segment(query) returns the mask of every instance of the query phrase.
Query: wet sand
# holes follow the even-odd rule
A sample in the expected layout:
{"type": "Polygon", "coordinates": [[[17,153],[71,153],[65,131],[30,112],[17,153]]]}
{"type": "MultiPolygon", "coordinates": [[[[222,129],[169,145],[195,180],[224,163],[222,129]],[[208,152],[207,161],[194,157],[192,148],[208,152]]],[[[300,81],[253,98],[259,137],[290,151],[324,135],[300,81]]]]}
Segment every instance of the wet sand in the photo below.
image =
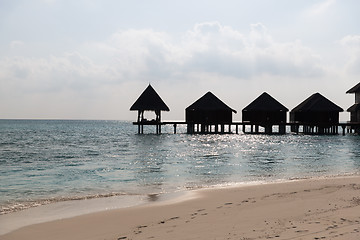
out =
{"type": "Polygon", "coordinates": [[[110,239],[114,240],[129,239],[267,239],[360,239],[360,177],[356,176],[346,177],[300,180],[283,183],[273,183],[250,186],[241,186],[228,188],[200,190],[192,192],[186,198],[148,204],[140,206],[99,212],[27,226],[4,235],[0,236],[2,240],[26,239],[30,240],[53,239],[99,240],[110,239]]]}

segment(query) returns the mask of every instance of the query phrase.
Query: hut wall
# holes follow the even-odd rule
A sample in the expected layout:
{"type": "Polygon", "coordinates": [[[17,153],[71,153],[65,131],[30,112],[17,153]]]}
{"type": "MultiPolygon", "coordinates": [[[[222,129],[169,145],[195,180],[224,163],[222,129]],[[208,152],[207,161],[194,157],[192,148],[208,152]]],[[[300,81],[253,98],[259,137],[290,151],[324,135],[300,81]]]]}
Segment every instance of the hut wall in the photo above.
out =
{"type": "Polygon", "coordinates": [[[296,122],[296,118],[294,117],[296,117],[296,113],[294,112],[290,112],[290,122],[296,122]]]}
{"type": "Polygon", "coordinates": [[[350,121],[353,122],[360,122],[360,111],[353,111],[355,112],[350,112],[350,121]]]}
{"type": "Polygon", "coordinates": [[[335,124],[339,123],[339,113],[337,112],[291,112],[290,114],[290,118],[291,122],[298,122],[314,124],[335,124]]]}
{"type": "Polygon", "coordinates": [[[350,122],[356,122],[357,118],[357,116],[356,112],[350,112],[350,122]]]}
{"type": "Polygon", "coordinates": [[[354,122],[360,122],[360,110],[359,110],[355,112],[350,113],[352,114],[350,115],[354,115],[354,121],[352,118],[351,121],[354,122]]]}
{"type": "Polygon", "coordinates": [[[246,122],[260,123],[269,124],[273,124],[275,125],[281,123],[286,123],[286,112],[265,112],[243,111],[242,114],[243,121],[246,122]]]}
{"type": "Polygon", "coordinates": [[[232,111],[228,111],[220,110],[216,111],[190,110],[186,110],[186,122],[197,123],[215,124],[228,123],[232,123],[232,111]]]}

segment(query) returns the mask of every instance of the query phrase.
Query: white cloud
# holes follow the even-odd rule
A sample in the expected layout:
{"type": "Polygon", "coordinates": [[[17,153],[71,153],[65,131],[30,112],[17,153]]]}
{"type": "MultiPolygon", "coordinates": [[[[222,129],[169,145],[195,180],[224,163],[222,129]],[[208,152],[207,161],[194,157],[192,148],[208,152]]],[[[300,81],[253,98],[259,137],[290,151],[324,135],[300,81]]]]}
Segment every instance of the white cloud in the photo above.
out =
{"type": "Polygon", "coordinates": [[[185,56],[191,56],[185,64],[186,71],[200,71],[217,73],[221,75],[229,75],[239,78],[250,78],[267,74],[273,75],[292,76],[296,78],[300,76],[318,76],[323,71],[319,66],[321,63],[320,58],[308,48],[302,45],[300,41],[290,42],[275,42],[265,26],[260,23],[251,25],[251,30],[249,34],[244,34],[228,26],[223,26],[218,23],[204,23],[195,26],[194,30],[188,32],[182,44],[183,51],[189,53],[185,56]]]}
{"type": "Polygon", "coordinates": [[[343,46],[359,49],[360,47],[360,35],[350,35],[346,36],[340,40],[340,42],[343,46]]]}
{"type": "Polygon", "coordinates": [[[24,45],[24,42],[19,40],[13,40],[15,41],[11,41],[10,44],[10,48],[15,48],[20,47],[24,45]]]}
{"type": "Polygon", "coordinates": [[[256,23],[258,24],[251,24],[251,31],[249,37],[250,42],[254,44],[255,47],[261,48],[265,48],[270,47],[273,43],[273,42],[272,38],[268,32],[267,28],[262,24],[260,23],[256,23]]]}
{"type": "Polygon", "coordinates": [[[307,11],[307,15],[310,16],[319,16],[326,13],[334,4],[335,6],[336,0],[326,0],[319,3],[315,4],[310,8],[307,11]]]}
{"type": "Polygon", "coordinates": [[[61,56],[52,56],[45,58],[9,57],[0,59],[0,72],[4,80],[18,82],[19,89],[39,92],[54,91],[58,92],[67,89],[81,92],[87,89],[95,89],[100,85],[112,85],[130,81],[170,81],[185,80],[192,76],[200,74],[214,74],[220,77],[230,77],[240,79],[250,79],[266,75],[288,77],[295,79],[301,77],[320,77],[323,73],[322,60],[311,49],[303,45],[300,41],[288,42],[275,42],[266,27],[260,23],[251,25],[249,33],[242,33],[229,26],[224,26],[217,22],[208,22],[198,24],[178,38],[165,33],[147,29],[120,31],[114,34],[107,41],[87,43],[72,52],[65,53],[61,56]]]}
{"type": "MultiPolygon", "coordinates": [[[[271,90],[276,88],[278,80],[283,87],[287,83],[292,89],[301,79],[303,88],[309,83],[313,86],[322,85],[321,81],[327,77],[327,66],[316,52],[298,40],[285,42],[277,41],[263,24],[259,23],[251,25],[248,32],[241,32],[229,26],[225,26],[217,22],[198,23],[191,29],[179,35],[174,35],[149,29],[134,29],[119,31],[103,41],[85,43],[78,48],[62,54],[39,58],[20,57],[0,57],[0,79],[1,83],[0,100],[5,101],[17,97],[18,104],[22,101],[27,107],[29,114],[39,112],[49,112],[56,116],[62,112],[74,117],[92,116],[99,112],[108,118],[129,119],[118,115],[119,109],[127,115],[129,107],[142,90],[144,84],[160,82],[164,89],[172,89],[172,93],[167,94],[172,109],[178,109],[177,115],[172,119],[181,119],[185,102],[181,101],[184,90],[194,100],[205,91],[215,88],[225,96],[232,92],[236,97],[239,87],[243,84],[251,85],[253,89],[271,90]],[[219,88],[219,82],[228,87],[224,91],[219,88]],[[51,106],[59,110],[58,114],[51,106]],[[178,89],[174,94],[174,87],[178,89]]],[[[349,36],[340,41],[345,45],[356,45],[357,36],[349,36]]],[[[234,108],[239,109],[235,104],[234,108]]]]}
{"type": "Polygon", "coordinates": [[[349,35],[347,36],[346,36],[340,40],[340,44],[347,50],[348,58],[345,68],[348,73],[357,75],[360,74],[360,35],[349,35]]]}
{"type": "Polygon", "coordinates": [[[90,58],[109,66],[117,72],[120,80],[143,79],[144,81],[185,79],[190,73],[210,72],[210,73],[246,79],[267,74],[279,76],[291,76],[295,77],[304,76],[317,76],[322,74],[321,59],[313,52],[299,41],[289,42],[275,42],[266,27],[260,23],[251,25],[250,33],[243,33],[229,26],[224,26],[217,22],[207,22],[198,24],[178,38],[165,33],[147,29],[143,30],[133,30],[121,31],[112,35],[107,41],[103,42],[88,43],[81,51],[84,56],[90,53],[90,58]]]}
{"type": "Polygon", "coordinates": [[[111,78],[111,71],[105,66],[95,64],[89,59],[84,57],[77,53],[67,53],[62,56],[51,56],[48,58],[29,58],[21,57],[5,58],[0,61],[0,68],[1,78],[4,85],[11,83],[16,83],[15,92],[19,91],[39,93],[40,92],[60,92],[66,89],[71,89],[75,91],[81,92],[85,89],[95,87],[105,79],[111,78]]]}

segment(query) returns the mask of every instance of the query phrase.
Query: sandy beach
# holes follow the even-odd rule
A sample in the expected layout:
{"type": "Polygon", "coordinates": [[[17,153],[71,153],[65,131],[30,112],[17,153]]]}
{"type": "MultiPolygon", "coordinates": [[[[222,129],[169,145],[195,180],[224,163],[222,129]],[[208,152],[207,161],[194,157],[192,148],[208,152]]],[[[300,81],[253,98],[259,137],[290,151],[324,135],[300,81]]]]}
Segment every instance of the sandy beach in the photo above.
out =
{"type": "Polygon", "coordinates": [[[27,226],[4,235],[0,236],[1,240],[17,240],[21,239],[34,240],[48,239],[105,240],[136,239],[297,239],[360,239],[360,177],[356,176],[346,177],[298,180],[282,183],[272,183],[249,186],[242,186],[227,188],[198,190],[181,199],[153,203],[140,206],[99,212],[27,226]]]}

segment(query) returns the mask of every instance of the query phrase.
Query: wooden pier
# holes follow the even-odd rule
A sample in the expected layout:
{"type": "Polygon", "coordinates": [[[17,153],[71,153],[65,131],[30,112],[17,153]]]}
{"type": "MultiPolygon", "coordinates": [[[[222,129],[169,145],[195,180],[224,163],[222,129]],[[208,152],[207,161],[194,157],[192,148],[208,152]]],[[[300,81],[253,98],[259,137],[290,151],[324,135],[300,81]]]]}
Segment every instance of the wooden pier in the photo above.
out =
{"type": "Polygon", "coordinates": [[[315,124],[293,123],[285,123],[277,126],[281,131],[276,132],[272,130],[275,125],[268,126],[264,126],[260,123],[258,124],[254,123],[242,122],[234,122],[227,124],[196,124],[180,121],[157,122],[155,121],[147,121],[143,122],[133,122],[133,125],[138,125],[138,134],[144,134],[144,126],[156,126],[156,134],[161,134],[161,127],[165,125],[173,125],[173,133],[176,134],[177,132],[177,126],[182,125],[187,125],[187,133],[192,134],[225,134],[234,133],[239,134],[241,128],[242,133],[251,134],[286,134],[286,127],[289,126],[290,128],[290,132],[298,134],[321,135],[335,135],[340,134],[339,127],[343,136],[347,133],[355,133],[360,134],[360,122],[356,123],[352,122],[332,124],[331,125],[325,124],[315,124]],[[264,131],[260,131],[260,127],[264,129],[264,131]],[[233,130],[235,126],[235,131],[233,130]]]}

